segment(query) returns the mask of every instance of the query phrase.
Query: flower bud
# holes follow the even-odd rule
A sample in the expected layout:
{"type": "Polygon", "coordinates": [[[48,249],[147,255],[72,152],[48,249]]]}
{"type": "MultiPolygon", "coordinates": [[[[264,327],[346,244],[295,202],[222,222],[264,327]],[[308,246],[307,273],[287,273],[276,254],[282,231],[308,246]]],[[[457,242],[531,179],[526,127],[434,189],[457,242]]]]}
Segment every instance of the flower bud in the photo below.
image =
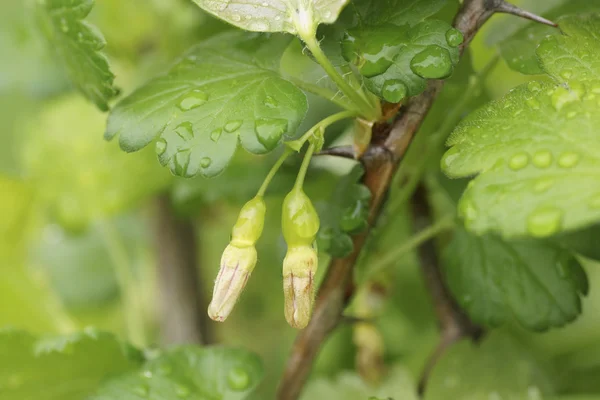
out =
{"type": "Polygon", "coordinates": [[[283,204],[282,225],[284,237],[288,245],[288,250],[283,263],[283,284],[285,303],[285,318],[292,327],[300,329],[305,328],[311,317],[314,295],[314,279],[318,265],[318,254],[312,246],[319,228],[319,219],[312,203],[302,190],[295,189],[286,196],[283,204]]]}
{"type": "Polygon", "coordinates": [[[318,257],[316,252],[311,246],[299,246],[289,248],[283,263],[283,284],[285,303],[284,309],[287,322],[293,327],[298,329],[302,329],[307,326],[311,316],[314,297],[314,279],[318,265],[318,257]]]}
{"type": "Polygon", "coordinates": [[[247,281],[257,262],[257,254],[255,244],[263,230],[266,207],[262,197],[257,196],[242,207],[237,221],[233,228],[231,241],[222,254],[220,270],[214,285],[213,297],[208,309],[208,313],[211,319],[222,322],[228,317],[245,286],[247,281]]]}

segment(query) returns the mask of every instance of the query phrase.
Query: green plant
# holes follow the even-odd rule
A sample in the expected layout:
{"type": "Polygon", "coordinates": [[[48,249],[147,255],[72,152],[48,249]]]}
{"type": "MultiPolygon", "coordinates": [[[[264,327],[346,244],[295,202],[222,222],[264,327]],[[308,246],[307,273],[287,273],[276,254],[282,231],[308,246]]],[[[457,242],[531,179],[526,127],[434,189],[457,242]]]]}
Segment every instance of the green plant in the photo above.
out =
{"type": "Polygon", "coordinates": [[[594,294],[594,266],[600,259],[600,139],[600,4],[594,1],[521,1],[551,21],[502,0],[151,0],[111,0],[95,5],[93,0],[39,0],[0,6],[10,38],[0,42],[17,63],[49,65],[43,70],[1,66],[0,102],[7,131],[1,135],[0,183],[3,187],[0,252],[0,299],[18,312],[0,311],[0,348],[0,397],[10,399],[241,399],[299,399],[311,369],[330,375],[353,364],[358,372],[345,372],[336,379],[316,378],[309,383],[302,399],[553,399],[600,398],[600,357],[588,350],[598,343],[599,324],[587,310],[576,325],[566,326],[581,316],[584,295],[594,294]],[[287,323],[300,331],[288,360],[278,356],[290,333],[279,334],[282,307],[287,323]],[[267,359],[266,380],[259,356],[237,348],[196,346],[213,342],[216,336],[257,349],[267,359]],[[325,338],[349,321],[350,334],[330,341],[315,364],[325,338]],[[72,333],[90,322],[127,337],[133,346],[94,328],[72,333]],[[272,373],[287,364],[276,395],[272,373]],[[158,341],[185,346],[160,351],[150,346],[158,341]],[[502,23],[486,22],[497,13],[511,14],[502,23]],[[203,296],[216,275],[210,306],[203,296]],[[59,337],[33,336],[22,329],[63,335],[59,337]],[[50,280],[50,288],[37,281],[31,269],[50,280]],[[106,43],[97,25],[106,30],[116,44],[106,43]],[[475,33],[486,30],[489,47],[475,33]],[[94,105],[68,92],[71,86],[94,105]],[[151,304],[158,296],[159,312],[151,304]]]}

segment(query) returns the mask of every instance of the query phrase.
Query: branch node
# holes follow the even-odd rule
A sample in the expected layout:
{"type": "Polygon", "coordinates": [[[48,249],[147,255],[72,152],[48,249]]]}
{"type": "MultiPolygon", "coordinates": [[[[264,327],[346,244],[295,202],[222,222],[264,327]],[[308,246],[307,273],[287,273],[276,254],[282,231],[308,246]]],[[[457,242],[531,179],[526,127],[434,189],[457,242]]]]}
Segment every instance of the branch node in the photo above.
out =
{"type": "Polygon", "coordinates": [[[504,0],[500,0],[495,2],[494,7],[494,12],[500,13],[504,13],[513,15],[546,25],[553,27],[559,27],[556,23],[537,15],[533,13],[520,8],[504,0]]]}

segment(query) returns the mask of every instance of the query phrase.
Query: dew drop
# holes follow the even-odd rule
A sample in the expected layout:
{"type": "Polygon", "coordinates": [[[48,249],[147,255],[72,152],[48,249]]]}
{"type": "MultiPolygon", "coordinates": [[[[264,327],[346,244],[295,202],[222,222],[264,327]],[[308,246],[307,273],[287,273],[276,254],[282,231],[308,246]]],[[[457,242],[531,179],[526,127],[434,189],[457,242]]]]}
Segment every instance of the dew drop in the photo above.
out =
{"type": "Polygon", "coordinates": [[[531,92],[535,93],[541,91],[541,85],[539,82],[535,81],[530,81],[527,85],[527,89],[531,92]]]}
{"type": "Polygon", "coordinates": [[[174,170],[173,172],[177,175],[186,177],[190,161],[190,154],[189,150],[182,150],[175,154],[174,161],[174,170]]]}
{"type": "Polygon", "coordinates": [[[268,119],[264,118],[262,119],[258,119],[255,124],[255,132],[258,140],[267,150],[271,150],[277,146],[281,137],[288,129],[288,122],[284,119],[268,119]]]}
{"type": "Polygon", "coordinates": [[[571,78],[573,74],[573,73],[571,70],[567,69],[560,71],[559,75],[564,79],[567,80],[571,78]]]}
{"type": "Polygon", "coordinates": [[[600,194],[596,194],[598,195],[593,196],[589,202],[589,207],[595,209],[600,209],[600,194]]]}
{"type": "Polygon", "coordinates": [[[552,95],[551,100],[553,106],[558,112],[566,105],[573,102],[578,101],[580,97],[575,91],[571,91],[563,87],[558,87],[552,95]]]}
{"type": "Polygon", "coordinates": [[[562,221],[563,213],[559,208],[552,206],[542,206],[531,213],[527,219],[527,229],[532,236],[539,237],[544,237],[552,235],[559,230],[562,221]]]}
{"type": "Polygon", "coordinates": [[[272,96],[268,95],[267,95],[265,99],[265,103],[264,103],[266,107],[274,109],[275,108],[278,106],[277,102],[272,96]]]}
{"type": "Polygon", "coordinates": [[[178,107],[183,111],[187,111],[198,107],[206,103],[208,99],[208,95],[204,92],[200,90],[196,89],[187,94],[182,98],[178,104],[178,107]]]}
{"type": "Polygon", "coordinates": [[[190,396],[191,392],[191,390],[186,386],[179,384],[177,384],[175,388],[175,392],[178,397],[181,398],[186,398],[190,396]]]}
{"type": "Polygon", "coordinates": [[[158,157],[164,154],[167,148],[167,142],[163,139],[158,139],[155,145],[155,151],[158,157]]]}
{"type": "Polygon", "coordinates": [[[229,133],[232,133],[236,131],[241,127],[242,123],[242,121],[240,120],[231,120],[226,123],[224,127],[224,130],[229,133]]]}
{"type": "Polygon", "coordinates": [[[527,153],[521,152],[512,156],[510,160],[509,161],[509,167],[514,170],[519,170],[527,166],[527,165],[529,161],[529,156],[527,153]]]}
{"type": "Polygon", "coordinates": [[[426,79],[438,79],[445,78],[451,75],[453,66],[452,65],[452,61],[448,50],[436,45],[430,45],[413,57],[410,63],[411,70],[416,74],[426,79]]]}
{"type": "Polygon", "coordinates": [[[580,155],[577,153],[571,151],[567,151],[567,152],[562,153],[558,159],[558,165],[563,168],[571,168],[575,166],[576,166],[580,159],[580,155]]]}
{"type": "Polygon", "coordinates": [[[193,128],[191,123],[189,122],[184,122],[180,124],[175,128],[175,133],[182,139],[187,142],[188,141],[190,141],[193,137],[193,128]]]}
{"type": "Polygon", "coordinates": [[[210,137],[213,142],[218,142],[222,134],[222,129],[220,128],[216,128],[211,132],[210,137]]]}
{"type": "Polygon", "coordinates": [[[203,157],[200,161],[200,166],[203,168],[207,168],[211,165],[212,161],[212,159],[208,157],[203,157]]]}
{"type": "Polygon", "coordinates": [[[552,162],[553,157],[551,152],[547,150],[540,150],[535,153],[533,157],[533,164],[537,167],[542,168],[546,168],[550,166],[552,162]]]}
{"type": "Polygon", "coordinates": [[[535,98],[528,98],[530,99],[526,99],[526,103],[528,104],[530,108],[534,110],[538,110],[540,107],[540,102],[535,98]]]}
{"type": "Polygon", "coordinates": [[[398,103],[407,96],[407,88],[403,81],[396,79],[385,81],[383,85],[382,92],[383,98],[387,101],[391,103],[398,103]]]}
{"type": "Polygon", "coordinates": [[[394,62],[387,54],[388,47],[382,48],[379,52],[372,54],[366,53],[362,53],[363,64],[360,67],[360,71],[362,75],[369,78],[377,76],[382,74],[386,72],[394,62]]]}
{"type": "Polygon", "coordinates": [[[231,18],[234,22],[238,22],[241,21],[241,16],[238,14],[233,14],[232,13],[231,18]]]}
{"type": "Polygon", "coordinates": [[[463,34],[458,30],[454,28],[450,28],[445,34],[446,40],[449,46],[453,47],[457,47],[461,44],[463,43],[464,39],[463,34]]]}
{"type": "Polygon", "coordinates": [[[534,192],[538,193],[542,193],[550,189],[554,184],[554,180],[550,178],[543,178],[545,179],[540,179],[536,181],[533,187],[534,192]]]}
{"type": "Polygon", "coordinates": [[[250,385],[251,381],[250,382],[250,377],[248,373],[244,368],[240,367],[235,367],[229,371],[227,378],[227,382],[229,387],[233,390],[238,391],[242,391],[247,390],[250,385]]]}

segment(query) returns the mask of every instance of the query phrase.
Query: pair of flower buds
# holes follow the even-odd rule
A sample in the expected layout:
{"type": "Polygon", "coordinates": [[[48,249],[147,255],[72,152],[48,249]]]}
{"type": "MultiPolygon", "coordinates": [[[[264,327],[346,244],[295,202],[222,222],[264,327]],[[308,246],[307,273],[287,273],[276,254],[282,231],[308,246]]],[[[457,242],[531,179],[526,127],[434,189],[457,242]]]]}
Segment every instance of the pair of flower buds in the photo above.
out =
{"type": "MultiPolygon", "coordinates": [[[[283,264],[283,286],[285,302],[285,318],[292,327],[302,329],[307,325],[311,317],[314,295],[314,279],[318,264],[318,257],[314,245],[316,235],[319,229],[319,218],[310,200],[300,188],[295,188],[284,198],[282,217],[282,229],[288,248],[283,264]]],[[[209,316],[216,321],[223,321],[228,317],[245,286],[247,281],[257,262],[257,253],[255,245],[263,230],[266,206],[262,196],[257,196],[244,205],[234,226],[230,243],[223,252],[220,269],[214,286],[213,297],[208,309],[209,316]]]]}

